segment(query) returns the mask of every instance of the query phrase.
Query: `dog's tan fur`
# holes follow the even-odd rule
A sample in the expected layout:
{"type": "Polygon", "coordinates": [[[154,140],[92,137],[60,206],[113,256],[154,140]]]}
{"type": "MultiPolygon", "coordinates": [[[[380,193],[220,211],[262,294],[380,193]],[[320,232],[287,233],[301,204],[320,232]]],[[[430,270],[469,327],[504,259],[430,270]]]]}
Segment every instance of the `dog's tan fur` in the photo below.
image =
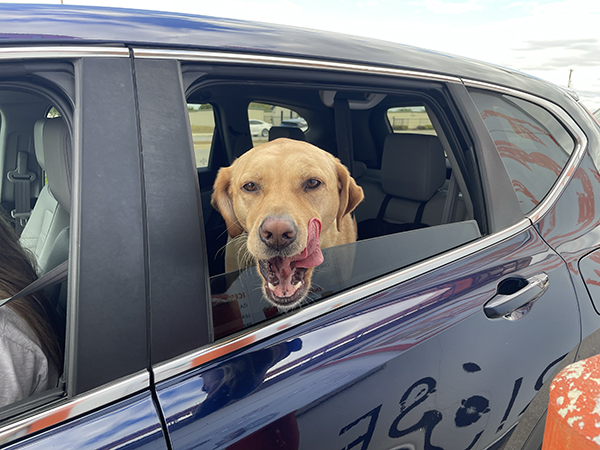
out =
{"type": "MultiPolygon", "coordinates": [[[[320,245],[325,248],[356,241],[356,222],[350,214],[363,198],[363,192],[340,161],[327,152],[305,142],[286,139],[278,139],[249,150],[230,166],[220,169],[214,185],[212,204],[222,215],[226,223],[228,233],[233,242],[242,242],[241,255],[246,251],[257,261],[273,257],[272,251],[260,240],[259,227],[265,218],[275,216],[289,217],[298,228],[297,239],[286,251],[286,256],[301,253],[306,246],[308,235],[307,227],[310,219],[315,218],[321,222],[320,245]],[[318,180],[321,184],[316,188],[307,188],[308,180],[318,180]],[[251,183],[257,188],[250,192],[243,187],[251,183]]],[[[227,270],[243,267],[238,250],[226,251],[227,270]]],[[[308,272],[308,282],[312,273],[312,267],[308,272]]]]}

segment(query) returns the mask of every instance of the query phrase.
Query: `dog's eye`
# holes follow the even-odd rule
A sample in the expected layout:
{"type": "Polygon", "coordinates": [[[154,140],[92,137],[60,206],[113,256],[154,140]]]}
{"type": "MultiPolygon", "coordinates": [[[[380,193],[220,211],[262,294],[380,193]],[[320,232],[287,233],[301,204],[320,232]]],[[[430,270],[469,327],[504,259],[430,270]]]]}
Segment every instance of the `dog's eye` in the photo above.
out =
{"type": "Polygon", "coordinates": [[[258,190],[258,185],[252,182],[248,182],[242,186],[243,189],[248,192],[253,192],[258,190]]]}
{"type": "Polygon", "coordinates": [[[322,184],[322,182],[316,179],[310,179],[305,182],[305,188],[311,190],[309,189],[314,189],[318,187],[322,184]]]}

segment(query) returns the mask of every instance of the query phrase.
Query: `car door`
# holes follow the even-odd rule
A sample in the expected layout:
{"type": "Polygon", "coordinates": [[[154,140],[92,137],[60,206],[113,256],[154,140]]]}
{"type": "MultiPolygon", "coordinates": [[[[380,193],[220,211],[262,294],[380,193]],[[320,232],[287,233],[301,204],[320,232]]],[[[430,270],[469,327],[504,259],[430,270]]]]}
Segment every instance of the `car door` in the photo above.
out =
{"type": "MultiPolygon", "coordinates": [[[[75,47],[59,50],[49,45],[34,52],[9,52],[7,57],[1,49],[0,103],[3,110],[2,151],[17,142],[20,151],[28,151],[31,164],[35,161],[33,146],[34,124],[47,120],[64,122],[66,131],[61,140],[43,139],[45,164],[59,166],[63,172],[47,170],[49,179],[60,172],[62,190],[53,191],[58,201],[69,213],[66,240],[54,243],[50,259],[60,263],[68,259],[68,281],[62,284],[56,296],[48,290],[66,329],[64,366],[59,368],[62,374],[58,387],[3,408],[0,412],[0,446],[11,449],[24,448],[32,449],[63,448],[93,449],[121,446],[158,449],[167,447],[159,415],[150,390],[148,359],[145,259],[139,150],[133,81],[128,51],[124,48],[103,50],[75,47]],[[36,69],[24,69],[24,61],[36,69]]],[[[52,270],[42,275],[39,281],[63,280],[52,270]]],[[[1,194],[10,195],[10,190],[4,189],[1,194]]]]}
{"type": "MultiPolygon", "coordinates": [[[[177,126],[158,129],[163,118],[154,113],[150,97],[139,98],[143,146],[151,148],[150,161],[171,154],[166,168],[177,168],[179,187],[188,189],[174,206],[168,184],[148,188],[147,204],[156,206],[155,217],[182,217],[191,227],[176,226],[176,233],[156,228],[156,241],[149,250],[158,265],[172,263],[186,271],[177,284],[167,287],[151,300],[160,334],[152,333],[166,350],[152,361],[157,396],[173,448],[307,448],[484,449],[506,438],[551,371],[579,342],[580,322],[577,301],[566,265],[519,209],[519,203],[497,150],[475,106],[459,79],[419,84],[420,89],[434,89],[446,105],[436,110],[438,132],[449,142],[458,136],[472,146],[464,145],[464,175],[480,185],[486,220],[467,220],[376,238],[325,250],[325,258],[336,273],[350,274],[339,282],[341,291],[309,306],[214,341],[207,333],[209,300],[206,256],[196,234],[204,226],[193,218],[203,215],[197,186],[190,182],[193,166],[191,133],[186,123],[184,91],[207,73],[190,67],[182,76],[176,59],[182,54],[161,53],[159,59],[152,51],[136,50],[136,78],[140,96],[152,93],[153,98],[169,99],[166,117],[177,126]],[[161,238],[187,244],[185,264],[164,245],[161,238]],[[167,349],[167,342],[179,347],[179,354],[167,349]]],[[[360,81],[373,84],[373,90],[405,83],[406,71],[393,80],[376,78],[377,67],[360,81]]],[[[156,181],[153,166],[145,174],[147,184],[156,181]]],[[[229,71],[227,65],[214,68],[212,73],[229,71]]],[[[251,280],[245,279],[248,293],[255,288],[251,280]]],[[[310,73],[311,81],[320,74],[310,73]]]]}

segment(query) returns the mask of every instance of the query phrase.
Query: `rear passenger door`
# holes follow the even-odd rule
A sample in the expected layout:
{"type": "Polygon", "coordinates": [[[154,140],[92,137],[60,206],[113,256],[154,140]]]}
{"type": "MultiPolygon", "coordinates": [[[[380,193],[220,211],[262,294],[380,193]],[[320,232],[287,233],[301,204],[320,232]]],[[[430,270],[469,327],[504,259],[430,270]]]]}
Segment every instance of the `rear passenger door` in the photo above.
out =
{"type": "MultiPolygon", "coordinates": [[[[247,323],[241,314],[257,287],[251,269],[240,276],[241,290],[218,290],[231,274],[208,278],[209,259],[202,217],[203,206],[195,174],[191,131],[187,124],[186,96],[199,92],[212,102],[221,146],[233,157],[239,150],[240,129],[218,125],[233,119],[225,113],[244,100],[257,101],[264,78],[277,79],[271,71],[261,80],[256,65],[244,72],[243,56],[236,66],[195,67],[170,58],[158,59],[151,51],[136,50],[136,80],[139,92],[149,236],[152,366],[157,396],[173,448],[306,448],[484,449],[505,438],[556,365],[578,344],[580,325],[576,298],[565,263],[544,241],[522,212],[499,153],[472,99],[458,79],[416,81],[403,72],[391,79],[356,72],[350,81],[333,66],[323,73],[279,74],[288,84],[268,88],[271,97],[281,92],[280,104],[290,104],[291,94],[309,78],[314,85],[334,78],[347,89],[382,92],[390,96],[426,97],[435,117],[434,125],[462,178],[461,187],[476,209],[467,220],[362,241],[326,250],[322,289],[312,303],[282,315],[262,307],[262,322],[247,323]],[[222,331],[217,339],[210,320],[223,319],[222,304],[240,328],[222,331]],[[157,97],[165,109],[154,108],[157,97]],[[256,83],[247,83],[248,77],[257,77],[256,83]]],[[[298,108],[310,125],[305,138],[328,147],[307,103],[298,108]]],[[[558,121],[572,141],[579,130],[558,121]]],[[[304,97],[320,99],[317,86],[304,97]]]]}

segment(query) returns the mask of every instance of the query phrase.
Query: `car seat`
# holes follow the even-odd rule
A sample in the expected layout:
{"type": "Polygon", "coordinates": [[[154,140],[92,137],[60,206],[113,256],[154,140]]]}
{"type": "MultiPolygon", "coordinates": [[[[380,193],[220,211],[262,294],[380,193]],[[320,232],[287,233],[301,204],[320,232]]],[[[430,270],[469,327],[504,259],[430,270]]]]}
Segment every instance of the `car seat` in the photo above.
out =
{"type": "MultiPolygon", "coordinates": [[[[440,223],[429,223],[426,218],[436,219],[437,213],[427,206],[434,197],[444,195],[440,190],[446,180],[446,163],[443,148],[437,136],[410,134],[389,134],[385,141],[382,159],[381,176],[381,186],[368,191],[381,190],[385,196],[380,201],[377,217],[365,220],[359,223],[358,228],[359,239],[363,239],[420,228],[440,223]]],[[[440,206],[440,202],[436,197],[435,204],[440,206]]],[[[443,211],[439,210],[440,219],[443,211]]],[[[368,198],[366,191],[367,201],[374,201],[368,198]]],[[[445,203],[441,202],[442,209],[445,203]]]]}
{"type": "Polygon", "coordinates": [[[34,255],[37,265],[37,270],[40,275],[53,267],[47,266],[51,251],[60,232],[69,226],[70,218],[71,178],[71,141],[68,127],[62,118],[39,119],[35,124],[34,133],[35,154],[39,164],[46,173],[47,183],[42,189],[28,221],[24,228],[20,238],[21,245],[34,255]]]}

